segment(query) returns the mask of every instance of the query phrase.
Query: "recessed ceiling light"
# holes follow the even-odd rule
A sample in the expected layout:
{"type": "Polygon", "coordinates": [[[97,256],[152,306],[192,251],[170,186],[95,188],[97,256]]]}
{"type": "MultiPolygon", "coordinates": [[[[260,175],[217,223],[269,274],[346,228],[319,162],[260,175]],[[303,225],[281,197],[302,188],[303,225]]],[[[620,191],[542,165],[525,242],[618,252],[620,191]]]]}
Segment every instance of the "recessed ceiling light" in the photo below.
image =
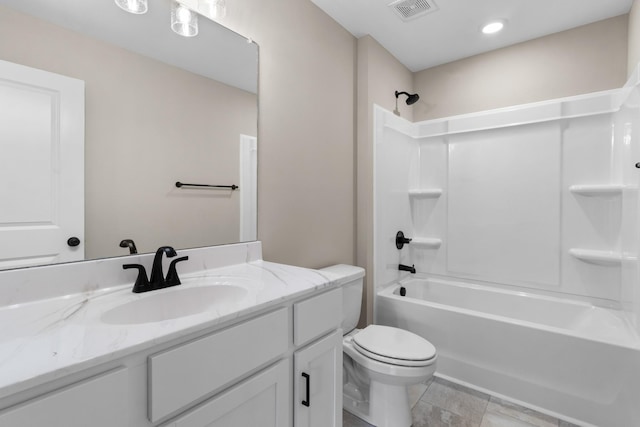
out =
{"type": "Polygon", "coordinates": [[[504,28],[505,22],[504,20],[497,20],[487,24],[483,27],[482,28],[482,32],[485,34],[492,34],[496,33],[500,31],[504,28]]]}

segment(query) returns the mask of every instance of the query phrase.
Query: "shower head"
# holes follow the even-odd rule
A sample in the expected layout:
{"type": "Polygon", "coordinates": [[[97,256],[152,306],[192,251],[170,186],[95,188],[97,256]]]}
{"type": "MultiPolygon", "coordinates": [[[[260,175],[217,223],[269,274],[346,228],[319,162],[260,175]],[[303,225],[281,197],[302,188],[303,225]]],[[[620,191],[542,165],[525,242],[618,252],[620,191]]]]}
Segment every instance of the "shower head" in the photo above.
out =
{"type": "Polygon", "coordinates": [[[406,101],[407,105],[411,105],[415,103],[419,100],[419,96],[416,92],[416,94],[413,94],[409,95],[406,101]]]}
{"type": "Polygon", "coordinates": [[[396,91],[395,93],[396,101],[400,94],[401,95],[407,95],[406,105],[412,105],[416,103],[419,99],[419,95],[417,93],[415,94],[410,94],[406,92],[400,92],[396,91]]]}

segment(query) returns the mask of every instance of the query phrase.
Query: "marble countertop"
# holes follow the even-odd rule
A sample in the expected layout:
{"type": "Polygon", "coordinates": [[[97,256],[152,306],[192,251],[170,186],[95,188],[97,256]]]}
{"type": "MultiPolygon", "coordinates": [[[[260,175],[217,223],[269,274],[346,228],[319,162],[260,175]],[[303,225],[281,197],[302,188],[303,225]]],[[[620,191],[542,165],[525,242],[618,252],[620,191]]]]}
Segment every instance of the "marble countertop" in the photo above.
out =
{"type": "Polygon", "coordinates": [[[320,271],[272,263],[260,260],[181,275],[182,285],[140,294],[131,293],[132,284],[122,285],[0,307],[0,362],[0,398],[4,397],[70,374],[145,350],[185,335],[207,329],[246,315],[273,307],[288,300],[306,295],[320,289],[338,286],[336,282],[320,271]],[[105,313],[124,304],[154,295],[213,284],[234,284],[247,290],[240,299],[195,314],[162,321],[143,323],[117,324],[105,317],[105,313]]]}

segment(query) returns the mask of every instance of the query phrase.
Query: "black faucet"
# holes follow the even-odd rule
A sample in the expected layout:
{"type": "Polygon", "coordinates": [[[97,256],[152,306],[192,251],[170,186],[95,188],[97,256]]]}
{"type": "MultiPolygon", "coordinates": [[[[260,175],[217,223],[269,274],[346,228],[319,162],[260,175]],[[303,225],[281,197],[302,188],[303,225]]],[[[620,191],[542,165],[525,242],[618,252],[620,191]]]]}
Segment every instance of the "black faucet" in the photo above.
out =
{"type": "Polygon", "coordinates": [[[407,271],[411,273],[412,274],[416,274],[416,272],[415,265],[409,266],[401,264],[400,263],[398,269],[401,271],[407,271]]]}
{"type": "Polygon", "coordinates": [[[130,254],[138,254],[137,249],[135,244],[133,240],[131,239],[125,239],[120,242],[119,246],[123,248],[129,248],[130,254]]]}
{"type": "Polygon", "coordinates": [[[175,249],[170,246],[161,246],[156,252],[154,259],[150,278],[149,283],[152,289],[158,289],[166,287],[166,283],[165,278],[163,272],[162,264],[163,254],[166,254],[167,258],[171,258],[177,255],[175,249]]]}
{"type": "Polygon", "coordinates": [[[150,281],[148,280],[145,267],[139,264],[127,264],[123,265],[123,269],[138,269],[138,276],[131,292],[140,293],[177,285],[181,283],[176,270],[176,263],[183,261],[188,260],[188,256],[175,259],[171,262],[166,279],[163,274],[162,265],[162,259],[164,253],[169,259],[177,255],[176,251],[170,246],[163,246],[158,249],[154,258],[150,281]]]}

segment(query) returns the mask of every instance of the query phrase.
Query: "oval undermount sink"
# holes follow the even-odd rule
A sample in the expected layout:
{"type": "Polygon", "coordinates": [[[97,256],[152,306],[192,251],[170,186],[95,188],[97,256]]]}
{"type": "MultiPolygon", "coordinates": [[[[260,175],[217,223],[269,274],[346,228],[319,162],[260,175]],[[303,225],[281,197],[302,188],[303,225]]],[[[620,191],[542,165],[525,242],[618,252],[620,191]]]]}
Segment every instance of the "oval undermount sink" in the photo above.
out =
{"type": "Polygon", "coordinates": [[[176,288],[162,292],[158,291],[142,294],[140,298],[123,304],[107,311],[100,317],[103,322],[111,324],[135,324],[157,322],[179,318],[197,314],[220,307],[234,304],[246,297],[248,291],[242,287],[230,285],[218,285],[212,286],[181,288],[176,288]]]}

